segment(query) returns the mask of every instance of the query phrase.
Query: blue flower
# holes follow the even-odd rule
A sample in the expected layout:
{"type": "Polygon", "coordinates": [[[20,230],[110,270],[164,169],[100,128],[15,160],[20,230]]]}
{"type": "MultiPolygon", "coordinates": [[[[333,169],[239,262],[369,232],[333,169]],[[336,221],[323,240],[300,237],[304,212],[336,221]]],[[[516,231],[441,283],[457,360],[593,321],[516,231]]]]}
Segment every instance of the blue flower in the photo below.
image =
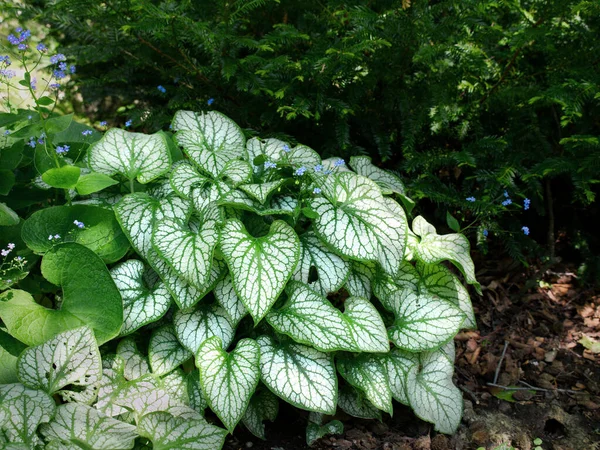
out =
{"type": "Polygon", "coordinates": [[[267,169],[273,169],[277,167],[277,164],[273,162],[269,161],[268,161],[264,163],[264,168],[267,169]]]}
{"type": "Polygon", "coordinates": [[[0,56],[0,63],[2,63],[2,62],[6,64],[6,66],[10,66],[12,62],[11,61],[9,56],[7,55],[3,56],[0,56]]]}
{"type": "Polygon", "coordinates": [[[50,84],[49,87],[53,89],[58,89],[62,86],[58,83],[52,83],[54,84],[50,84]]]}
{"type": "Polygon", "coordinates": [[[106,127],[107,125],[107,121],[101,121],[99,125],[103,127],[106,127]]]}
{"type": "Polygon", "coordinates": [[[215,100],[213,99],[215,98],[209,98],[207,101],[207,103],[209,106],[213,104],[215,100]]]}
{"type": "Polygon", "coordinates": [[[73,222],[78,228],[83,229],[85,227],[84,223],[77,220],[73,220],[75,221],[73,222]]]}
{"type": "Polygon", "coordinates": [[[345,165],[345,161],[342,159],[338,159],[338,160],[334,162],[334,167],[339,167],[345,165]]]}
{"type": "Polygon", "coordinates": [[[26,144],[28,145],[32,148],[35,148],[36,146],[36,142],[34,138],[31,138],[29,142],[26,144]]]}
{"type": "Polygon", "coordinates": [[[18,50],[23,51],[25,51],[27,49],[27,45],[25,44],[19,44],[18,46],[18,50]]]}
{"type": "Polygon", "coordinates": [[[132,124],[132,120],[130,120],[132,119],[128,120],[125,122],[125,126],[126,128],[131,126],[132,124]]]}
{"type": "Polygon", "coordinates": [[[10,134],[10,130],[6,130],[4,133],[5,136],[6,134],[6,136],[10,134]]]}
{"type": "Polygon", "coordinates": [[[57,154],[61,155],[68,152],[70,148],[68,145],[64,145],[62,146],[57,146],[55,151],[56,151],[57,154]]]}
{"type": "Polygon", "coordinates": [[[294,175],[298,176],[302,176],[306,172],[306,168],[303,166],[299,168],[294,172],[294,175]]]}
{"type": "Polygon", "coordinates": [[[50,61],[52,64],[56,64],[62,61],[66,61],[66,58],[64,54],[60,54],[60,53],[50,57],[50,61]]]}
{"type": "Polygon", "coordinates": [[[283,146],[283,151],[287,153],[290,152],[290,147],[286,144],[284,145],[283,146]]]}
{"type": "Polygon", "coordinates": [[[319,164],[314,167],[314,172],[318,173],[322,171],[324,167],[322,164],[319,164]]]}
{"type": "Polygon", "coordinates": [[[529,235],[530,233],[529,227],[525,226],[524,226],[521,228],[524,234],[525,235],[529,235]]]}
{"type": "Polygon", "coordinates": [[[502,202],[503,207],[504,206],[507,206],[511,204],[512,204],[512,200],[509,198],[508,198],[502,202]]]}
{"type": "Polygon", "coordinates": [[[489,232],[488,231],[487,229],[484,229],[482,233],[484,237],[488,237],[489,232]]]}
{"type": "Polygon", "coordinates": [[[504,196],[504,197],[508,198],[509,196],[508,192],[507,191],[506,189],[503,194],[504,196]]]}
{"type": "Polygon", "coordinates": [[[35,77],[31,79],[30,83],[31,89],[35,91],[37,88],[37,81],[36,77],[35,77]]]}
{"type": "Polygon", "coordinates": [[[82,135],[84,136],[88,136],[92,135],[92,130],[88,130],[90,129],[82,131],[82,135]]]}
{"type": "Polygon", "coordinates": [[[531,203],[530,199],[526,198],[524,200],[524,210],[528,210],[530,207],[530,203],[531,203]]]}
{"type": "Polygon", "coordinates": [[[70,73],[73,74],[76,72],[76,67],[75,65],[71,65],[69,68],[70,73]]]}
{"type": "Polygon", "coordinates": [[[39,52],[43,52],[47,50],[47,48],[45,44],[41,43],[39,43],[36,48],[39,52]]]}
{"type": "Polygon", "coordinates": [[[160,85],[156,87],[158,88],[157,89],[162,93],[166,93],[166,88],[165,88],[161,85],[160,85]]]}
{"type": "Polygon", "coordinates": [[[466,201],[471,202],[475,202],[476,200],[476,198],[472,196],[470,197],[468,197],[467,196],[466,201]]]}
{"type": "Polygon", "coordinates": [[[324,170],[323,173],[325,175],[329,175],[333,172],[330,170],[324,170]]]}
{"type": "Polygon", "coordinates": [[[66,73],[62,70],[54,70],[53,72],[53,76],[58,80],[62,79],[66,77],[66,73]]]}
{"type": "Polygon", "coordinates": [[[16,74],[16,72],[12,70],[6,69],[0,69],[0,75],[2,75],[9,79],[13,78],[16,74]]]}
{"type": "Polygon", "coordinates": [[[67,70],[67,66],[66,62],[61,62],[58,64],[58,68],[63,71],[67,70]]]}
{"type": "Polygon", "coordinates": [[[317,187],[313,189],[313,193],[317,195],[320,194],[322,193],[320,192],[322,192],[320,188],[317,187]]]}

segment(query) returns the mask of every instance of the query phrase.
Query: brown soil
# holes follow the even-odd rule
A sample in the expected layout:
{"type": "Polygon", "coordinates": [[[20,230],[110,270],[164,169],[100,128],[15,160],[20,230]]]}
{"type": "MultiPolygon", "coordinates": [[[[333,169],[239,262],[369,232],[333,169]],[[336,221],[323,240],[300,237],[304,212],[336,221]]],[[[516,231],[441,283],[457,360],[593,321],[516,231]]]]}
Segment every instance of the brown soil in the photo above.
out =
{"type": "MultiPolygon", "coordinates": [[[[600,450],[600,348],[587,349],[579,342],[585,335],[591,342],[600,341],[600,295],[598,291],[577,287],[577,276],[567,267],[548,269],[539,268],[523,271],[507,260],[490,263],[477,276],[483,287],[483,297],[473,296],[479,330],[460,332],[455,341],[457,350],[455,383],[463,392],[465,407],[462,423],[455,436],[447,436],[435,433],[432,425],[417,419],[408,408],[397,404],[393,417],[387,416],[382,422],[361,420],[346,416],[336,417],[344,422],[345,434],[338,436],[326,436],[310,447],[316,450],[475,450],[479,448],[505,450],[533,450],[535,438],[542,439],[542,450],[600,450]],[[512,391],[507,386],[519,388],[512,391]]],[[[277,421],[266,426],[268,440],[263,442],[239,427],[235,436],[228,439],[225,449],[292,450],[309,448],[304,439],[306,415],[283,405],[277,421]]]]}

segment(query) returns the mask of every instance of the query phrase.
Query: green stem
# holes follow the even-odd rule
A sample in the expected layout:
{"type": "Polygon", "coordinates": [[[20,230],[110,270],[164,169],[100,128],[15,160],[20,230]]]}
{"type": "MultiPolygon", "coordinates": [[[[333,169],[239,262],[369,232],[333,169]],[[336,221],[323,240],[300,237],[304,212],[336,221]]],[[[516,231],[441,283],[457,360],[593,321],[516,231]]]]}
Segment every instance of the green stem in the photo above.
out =
{"type": "Polygon", "coordinates": [[[135,192],[134,185],[134,179],[132,178],[129,179],[130,188],[130,192],[133,193],[135,192]]]}

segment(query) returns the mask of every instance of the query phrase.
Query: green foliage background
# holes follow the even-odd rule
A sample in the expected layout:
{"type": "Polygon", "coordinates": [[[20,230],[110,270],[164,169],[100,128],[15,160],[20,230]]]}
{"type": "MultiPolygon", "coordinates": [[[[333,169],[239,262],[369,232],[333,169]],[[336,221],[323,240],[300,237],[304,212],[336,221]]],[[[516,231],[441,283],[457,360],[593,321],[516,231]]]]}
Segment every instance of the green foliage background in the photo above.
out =
{"type": "Polygon", "coordinates": [[[134,127],[150,132],[164,127],[177,109],[206,110],[208,100],[246,129],[264,136],[295,137],[326,155],[366,154],[407,176],[409,193],[423,211],[442,220],[448,211],[457,217],[465,229],[470,223],[482,251],[498,242],[515,259],[535,250],[535,242],[546,245],[545,254],[553,254],[556,239],[563,244],[558,250],[566,256],[586,259],[592,267],[599,247],[592,225],[600,216],[595,201],[600,164],[599,116],[600,84],[600,4],[594,0],[404,1],[392,0],[184,1],[112,0],[27,0],[24,6],[12,6],[13,12],[47,25],[63,51],[78,62],[77,90],[84,98],[79,110],[100,120],[114,117],[119,124],[132,117],[134,127]],[[522,199],[531,198],[532,210],[523,211],[522,199]],[[514,203],[503,207],[505,189],[514,203]],[[523,236],[521,226],[531,227],[531,237],[523,236]],[[464,200],[472,195],[478,199],[473,204],[464,200]],[[165,95],[156,88],[159,84],[166,88],[165,95]]]}

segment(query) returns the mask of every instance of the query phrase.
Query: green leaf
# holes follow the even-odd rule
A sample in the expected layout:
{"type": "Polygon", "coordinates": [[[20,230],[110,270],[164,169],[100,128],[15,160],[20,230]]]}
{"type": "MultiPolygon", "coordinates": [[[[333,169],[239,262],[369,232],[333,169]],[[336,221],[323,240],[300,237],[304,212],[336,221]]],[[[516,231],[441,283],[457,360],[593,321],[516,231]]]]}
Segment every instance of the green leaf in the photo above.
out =
{"type": "Polygon", "coordinates": [[[184,405],[182,401],[171,396],[159,380],[150,375],[147,375],[141,378],[127,382],[113,397],[113,403],[126,409],[132,414],[134,420],[138,423],[143,416],[152,412],[159,411],[163,411],[176,413],[183,409],[186,413],[191,413],[193,417],[201,418],[195,411],[191,410],[184,405]]]}
{"type": "Polygon", "coordinates": [[[46,96],[42,96],[44,97],[40,97],[37,101],[37,104],[43,106],[48,106],[53,104],[54,103],[54,99],[51,98],[46,96]]]}
{"type": "Polygon", "coordinates": [[[383,194],[393,194],[391,193],[405,194],[405,189],[404,184],[398,176],[388,171],[375,166],[371,162],[371,158],[364,156],[354,156],[350,158],[350,165],[354,171],[358,174],[369,178],[379,186],[383,194]]]}
{"type": "Polygon", "coordinates": [[[202,186],[211,180],[207,177],[200,175],[197,171],[189,162],[184,160],[173,165],[170,177],[170,182],[173,189],[178,195],[186,199],[190,198],[192,189],[198,186],[202,186]]]}
{"type": "Polygon", "coordinates": [[[17,372],[17,358],[27,346],[0,328],[0,384],[6,384],[13,383],[18,381],[17,372]]]}
{"type": "Polygon", "coordinates": [[[205,341],[200,347],[196,355],[196,364],[199,369],[200,381],[203,393],[211,408],[221,420],[228,430],[232,433],[238,423],[242,418],[259,381],[259,347],[255,340],[243,339],[238,342],[236,348],[232,352],[228,353],[223,350],[221,340],[216,336],[205,341]]]}
{"type": "Polygon", "coordinates": [[[345,310],[343,316],[349,327],[357,349],[361,351],[375,353],[385,353],[389,351],[389,344],[386,330],[382,319],[378,311],[369,301],[364,298],[358,297],[350,297],[344,303],[345,310]]]}
{"type": "Polygon", "coordinates": [[[231,276],[228,274],[224,279],[218,282],[214,289],[213,293],[218,303],[227,313],[230,319],[232,326],[237,326],[241,319],[246,316],[247,311],[235,292],[231,276]]]}
{"type": "Polygon", "coordinates": [[[282,179],[274,181],[257,184],[243,184],[238,187],[255,200],[261,203],[261,204],[265,204],[268,198],[272,193],[276,191],[285,183],[286,179],[282,179]]]}
{"type": "Polygon", "coordinates": [[[392,275],[396,273],[398,267],[403,258],[406,241],[406,220],[402,209],[398,204],[395,210],[390,209],[393,200],[388,204],[375,184],[367,178],[348,172],[344,172],[328,177],[322,188],[323,195],[312,199],[311,206],[319,215],[314,224],[315,231],[327,244],[343,255],[358,260],[379,262],[384,270],[392,275]]]}
{"type": "Polygon", "coordinates": [[[59,168],[53,168],[46,171],[42,174],[42,180],[49,185],[56,188],[69,189],[73,189],[76,185],[80,176],[81,170],[79,167],[75,166],[66,165],[59,168]]]}
{"type": "Polygon", "coordinates": [[[277,416],[279,408],[278,398],[269,391],[268,390],[259,388],[255,393],[251,399],[242,420],[247,429],[253,434],[261,439],[265,440],[265,427],[263,423],[266,420],[273,422],[277,416]]]}
{"type": "MultiPolygon", "coordinates": [[[[37,428],[42,423],[49,422],[55,414],[56,406],[54,400],[45,392],[35,389],[30,389],[19,383],[0,385],[0,433],[11,443],[22,443],[27,444],[27,448],[34,448],[42,444],[37,435],[37,428]]],[[[0,445],[3,439],[0,438],[0,445]]]]}
{"type": "Polygon", "coordinates": [[[442,350],[433,352],[424,352],[419,355],[419,363],[413,366],[407,376],[407,385],[406,390],[411,406],[418,417],[434,424],[437,431],[447,434],[453,434],[460,424],[462,414],[463,402],[461,391],[452,383],[453,364],[442,350]]]}
{"type": "Polygon", "coordinates": [[[178,366],[190,358],[193,354],[183,347],[178,340],[173,325],[164,325],[153,332],[149,342],[148,357],[152,371],[156,375],[164,375],[170,373],[178,366]]]}
{"type": "Polygon", "coordinates": [[[273,221],[268,235],[259,238],[255,238],[249,235],[241,221],[235,219],[226,221],[221,232],[221,249],[231,273],[236,293],[257,324],[264,317],[285,287],[295,268],[299,258],[300,246],[298,237],[293,229],[283,221],[273,221]]]}
{"type": "Polygon", "coordinates": [[[107,263],[116,262],[125,255],[129,247],[127,239],[112,212],[102,207],[89,205],[76,205],[72,206],[60,206],[45,208],[35,212],[23,223],[22,237],[28,247],[38,254],[46,253],[58,242],[75,242],[87,247],[98,255],[107,263]],[[75,225],[75,221],[83,222],[85,227],[80,229],[75,225]],[[49,239],[50,235],[60,235],[59,239],[49,239]]]}
{"type": "Polygon", "coordinates": [[[365,396],[375,407],[392,415],[393,414],[392,395],[389,385],[386,369],[379,356],[368,354],[360,354],[355,356],[351,355],[341,355],[336,358],[336,366],[339,372],[348,383],[364,392],[365,396]]]}
{"type": "Polygon", "coordinates": [[[99,450],[128,450],[133,448],[134,441],[137,436],[136,427],[109,417],[95,409],[85,405],[73,403],[59,405],[53,421],[40,427],[40,432],[47,441],[58,441],[62,444],[59,448],[85,448],[99,450]]]}
{"type": "Polygon", "coordinates": [[[94,406],[101,412],[112,417],[127,413],[126,409],[113,403],[114,398],[118,396],[120,391],[126,386],[127,382],[124,376],[124,361],[122,357],[115,355],[108,355],[103,357],[102,363],[103,367],[102,372],[102,377],[98,387],[98,391],[97,400],[94,406]]]}
{"type": "Polygon", "coordinates": [[[276,343],[271,337],[261,336],[257,339],[260,349],[260,358],[261,380],[271,391],[289,403],[300,408],[331,415],[335,413],[337,400],[337,380],[332,355],[321,352],[306,346],[289,342],[285,343],[276,343]]]}
{"type": "Polygon", "coordinates": [[[220,221],[220,215],[216,206],[211,206],[204,216],[198,229],[192,229],[182,226],[181,222],[169,219],[165,219],[156,222],[152,239],[152,243],[159,256],[166,260],[167,262],[180,277],[197,288],[202,289],[210,279],[213,251],[219,239],[219,234],[217,225],[220,221]]]}
{"type": "Polygon", "coordinates": [[[186,378],[188,399],[190,407],[197,411],[199,414],[203,415],[205,409],[209,406],[202,392],[201,385],[200,387],[199,372],[197,368],[187,374],[186,378]]]}
{"type": "Polygon", "coordinates": [[[113,185],[118,184],[118,182],[106,175],[99,173],[92,172],[92,173],[87,174],[80,176],[75,187],[79,195],[88,195],[97,192],[101,191],[106,188],[113,185]]]}
{"type": "Polygon", "coordinates": [[[171,158],[167,142],[163,134],[157,133],[150,135],[128,132],[117,128],[113,128],[104,134],[103,138],[92,146],[88,151],[88,163],[92,171],[112,176],[118,173],[130,180],[137,179],[141,184],[145,184],[158,178],[169,170],[171,163],[171,158]]]}
{"type": "Polygon", "coordinates": [[[18,167],[23,158],[24,148],[24,140],[19,140],[10,146],[1,148],[0,151],[0,167],[5,170],[10,171],[18,167]]]}
{"type": "Polygon", "coordinates": [[[138,260],[128,260],[113,268],[110,273],[123,299],[123,324],[119,334],[123,336],[131,333],[143,326],[158,320],[167,312],[171,303],[171,297],[163,282],[158,282],[151,286],[147,286],[144,281],[145,268],[142,262],[138,260]]]}
{"type": "Polygon", "coordinates": [[[151,370],[147,359],[138,349],[133,337],[128,337],[121,340],[117,347],[117,356],[123,360],[123,376],[128,380],[137,380],[149,374],[151,370]]]}
{"type": "Polygon", "coordinates": [[[409,405],[409,400],[407,392],[407,380],[408,374],[412,369],[419,364],[419,358],[417,354],[404,351],[398,348],[394,348],[382,358],[386,366],[390,388],[394,399],[403,404],[409,405]]]}
{"type": "Polygon", "coordinates": [[[402,349],[414,352],[435,349],[456,335],[465,317],[458,307],[447,301],[433,296],[420,294],[407,290],[402,290],[395,297],[394,313],[396,317],[393,326],[388,329],[389,339],[402,349]]]}
{"type": "Polygon", "coordinates": [[[153,450],[213,450],[222,448],[227,434],[225,430],[209,424],[202,420],[191,420],[173,416],[165,412],[153,412],[142,417],[138,425],[138,430],[141,436],[145,437],[151,440],[153,450]]]}
{"type": "Polygon", "coordinates": [[[17,225],[20,220],[18,214],[5,204],[0,202],[0,226],[10,226],[17,225]]]}
{"type": "Polygon", "coordinates": [[[72,124],[73,114],[69,114],[67,115],[59,115],[46,120],[45,127],[45,131],[47,135],[51,136],[62,131],[67,129],[72,124]]]}
{"type": "Polygon", "coordinates": [[[64,332],[38,346],[28,348],[19,357],[17,365],[19,379],[27,386],[34,389],[41,389],[51,395],[59,393],[65,401],[91,402],[96,395],[97,387],[102,375],[100,353],[92,331],[89,327],[81,327],[64,332]]]}
{"type": "Polygon", "coordinates": [[[218,306],[202,304],[193,309],[181,310],[176,312],[173,318],[173,322],[177,336],[182,345],[193,353],[196,354],[203,342],[215,335],[221,339],[224,348],[228,347],[232,341],[234,336],[234,330],[229,320],[228,315],[224,309],[218,306]]]}
{"type": "Polygon", "coordinates": [[[297,266],[292,278],[309,285],[313,289],[322,295],[339,290],[345,282],[349,274],[350,263],[330,251],[313,232],[307,232],[300,236],[301,250],[301,255],[297,266]],[[311,270],[316,271],[317,279],[313,282],[311,270]]]}
{"type": "Polygon", "coordinates": [[[15,183],[15,176],[12,170],[0,170],[0,195],[7,195],[11,190],[15,183]]]}
{"type": "Polygon", "coordinates": [[[350,270],[348,278],[346,281],[345,286],[348,291],[351,295],[370,299],[372,294],[372,281],[375,277],[375,273],[377,269],[376,264],[371,262],[364,263],[355,261],[351,261],[350,266],[350,270]]]}
{"type": "MultiPolygon", "coordinates": [[[[324,425],[310,421],[310,418],[306,430],[306,439],[307,445],[311,446],[315,441],[327,435],[332,434],[343,434],[344,430],[343,424],[338,420],[333,420],[324,425]]],[[[311,413],[311,415],[322,415],[315,413],[311,413]]]]}
{"type": "Polygon", "coordinates": [[[362,392],[348,385],[344,385],[339,391],[338,405],[343,411],[352,416],[365,419],[377,419],[381,421],[382,416],[381,411],[372,404],[365,396],[362,392]]]}
{"type": "Polygon", "coordinates": [[[460,226],[458,221],[455,217],[451,215],[449,211],[447,211],[446,216],[446,220],[447,224],[453,231],[458,232],[460,231],[460,226]]]}
{"type": "Polygon", "coordinates": [[[416,257],[424,263],[435,264],[444,260],[450,260],[463,274],[467,282],[473,285],[480,294],[481,288],[475,277],[475,270],[473,262],[470,256],[470,247],[469,242],[465,236],[461,234],[456,234],[438,235],[434,227],[430,224],[426,222],[422,216],[417,216],[413,222],[413,232],[422,238],[415,249],[416,257]]]}
{"type": "Polygon", "coordinates": [[[244,147],[245,139],[243,132],[237,124],[223,114],[213,111],[206,113],[199,113],[188,111],[178,111],[173,118],[172,127],[176,130],[175,139],[178,144],[183,147],[189,158],[201,169],[214,178],[218,177],[230,160],[240,158],[245,155],[244,147]]]}

